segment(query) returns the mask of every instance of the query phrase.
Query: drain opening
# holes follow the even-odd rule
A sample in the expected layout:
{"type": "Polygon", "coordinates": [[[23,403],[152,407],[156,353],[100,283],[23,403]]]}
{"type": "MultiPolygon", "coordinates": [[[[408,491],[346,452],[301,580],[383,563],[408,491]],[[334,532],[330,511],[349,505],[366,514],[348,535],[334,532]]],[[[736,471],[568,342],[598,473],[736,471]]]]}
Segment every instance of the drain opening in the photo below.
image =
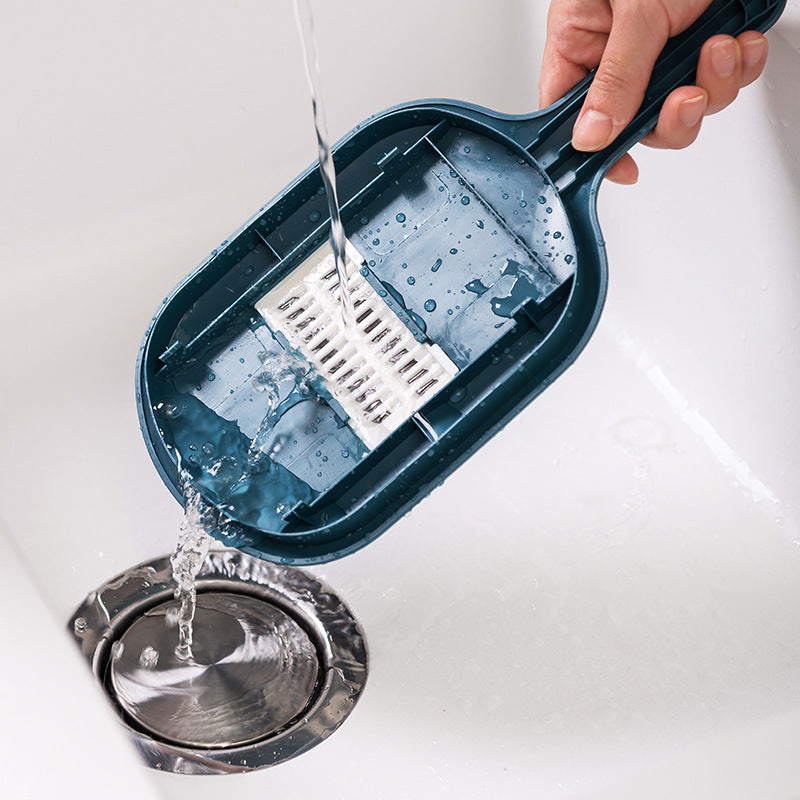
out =
{"type": "Polygon", "coordinates": [[[179,605],[177,601],[164,602],[136,619],[111,648],[106,685],[128,717],[143,731],[174,744],[208,748],[235,747],[255,742],[282,731],[312,705],[322,666],[316,648],[306,632],[293,618],[277,607],[247,595],[212,592],[198,595],[193,659],[186,661],[176,657],[177,626],[169,623],[179,605]]]}
{"type": "Polygon", "coordinates": [[[272,565],[234,550],[210,553],[199,575],[193,660],[184,662],[174,654],[178,636],[170,566],[167,558],[138,566],[90,594],[71,620],[71,630],[148,765],[161,769],[186,773],[216,773],[256,769],[285,761],[320,743],[345,721],[362,691],[367,671],[367,655],[363,632],[349,610],[330,588],[300,569],[272,565]]]}

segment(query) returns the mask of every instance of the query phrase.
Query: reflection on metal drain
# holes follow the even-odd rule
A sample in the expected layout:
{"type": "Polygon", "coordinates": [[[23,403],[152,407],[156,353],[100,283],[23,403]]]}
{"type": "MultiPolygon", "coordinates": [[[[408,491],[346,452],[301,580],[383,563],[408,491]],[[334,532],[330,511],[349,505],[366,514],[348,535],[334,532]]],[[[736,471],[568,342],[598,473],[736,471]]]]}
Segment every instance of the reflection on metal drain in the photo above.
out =
{"type": "Polygon", "coordinates": [[[211,552],[197,578],[198,597],[192,660],[181,660],[174,654],[178,638],[170,563],[167,557],[135,567],[91,593],[70,621],[71,628],[93,670],[111,696],[134,741],[150,766],[174,772],[204,774],[245,771],[283,762],[313,747],[339,727],[353,708],[367,678],[367,655],[363,632],[349,610],[331,590],[314,577],[298,569],[274,565],[236,551],[211,552]]]}
{"type": "Polygon", "coordinates": [[[177,626],[164,623],[171,609],[178,609],[178,601],[160,605],[136,620],[120,638],[111,659],[109,671],[110,687],[123,709],[145,729],[165,739],[197,747],[235,746],[250,743],[282,729],[306,709],[314,693],[320,667],[315,647],[303,628],[283,611],[256,598],[224,593],[199,595],[195,621],[197,635],[190,661],[176,658],[177,626]]]}

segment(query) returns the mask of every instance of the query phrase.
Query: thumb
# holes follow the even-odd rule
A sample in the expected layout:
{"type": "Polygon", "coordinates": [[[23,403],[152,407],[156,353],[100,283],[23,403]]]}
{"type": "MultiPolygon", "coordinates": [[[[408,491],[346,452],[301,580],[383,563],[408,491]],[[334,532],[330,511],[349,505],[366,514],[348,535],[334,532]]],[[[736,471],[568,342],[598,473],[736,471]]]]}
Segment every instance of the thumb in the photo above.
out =
{"type": "Polygon", "coordinates": [[[642,103],[653,67],[669,36],[669,22],[659,3],[617,2],[615,6],[613,23],[607,44],[573,131],[572,143],[576,150],[597,151],[609,145],[632,119],[642,103]]]}

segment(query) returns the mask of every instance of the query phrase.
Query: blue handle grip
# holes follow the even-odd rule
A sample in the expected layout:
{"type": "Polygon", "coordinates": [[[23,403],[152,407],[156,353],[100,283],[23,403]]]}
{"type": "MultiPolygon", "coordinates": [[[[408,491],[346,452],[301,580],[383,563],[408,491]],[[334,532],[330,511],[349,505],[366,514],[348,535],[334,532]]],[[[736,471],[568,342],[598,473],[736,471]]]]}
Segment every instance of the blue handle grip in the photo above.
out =
{"type": "Polygon", "coordinates": [[[677,87],[694,84],[701,47],[710,37],[719,34],[735,36],[750,30],[765,32],[775,23],[784,9],[786,0],[715,0],[697,21],[684,32],[670,39],[656,62],[642,105],[633,120],[610,146],[596,153],[583,153],[571,147],[572,129],[594,76],[593,72],[546,112],[550,117],[540,128],[535,141],[528,150],[547,171],[559,189],[567,190],[571,184],[583,185],[595,175],[603,175],[615,161],[632,147],[655,126],[661,108],[667,96],[677,87]]]}

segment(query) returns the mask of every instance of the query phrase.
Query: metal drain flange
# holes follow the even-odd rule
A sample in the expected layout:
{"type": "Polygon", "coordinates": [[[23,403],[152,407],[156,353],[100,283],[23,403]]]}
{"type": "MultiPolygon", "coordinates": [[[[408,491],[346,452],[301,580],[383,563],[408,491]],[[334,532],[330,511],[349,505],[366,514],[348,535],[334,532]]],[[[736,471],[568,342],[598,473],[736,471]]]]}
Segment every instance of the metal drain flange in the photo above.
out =
{"type": "Polygon", "coordinates": [[[344,603],[329,587],[303,570],[272,564],[234,550],[211,551],[197,579],[198,597],[192,660],[182,661],[175,656],[177,607],[168,556],[139,565],[92,592],[71,618],[69,627],[148,765],[161,770],[190,774],[218,774],[258,769],[291,759],[323,741],[342,724],[358,700],[367,677],[367,652],[363,630],[344,603]]]}

